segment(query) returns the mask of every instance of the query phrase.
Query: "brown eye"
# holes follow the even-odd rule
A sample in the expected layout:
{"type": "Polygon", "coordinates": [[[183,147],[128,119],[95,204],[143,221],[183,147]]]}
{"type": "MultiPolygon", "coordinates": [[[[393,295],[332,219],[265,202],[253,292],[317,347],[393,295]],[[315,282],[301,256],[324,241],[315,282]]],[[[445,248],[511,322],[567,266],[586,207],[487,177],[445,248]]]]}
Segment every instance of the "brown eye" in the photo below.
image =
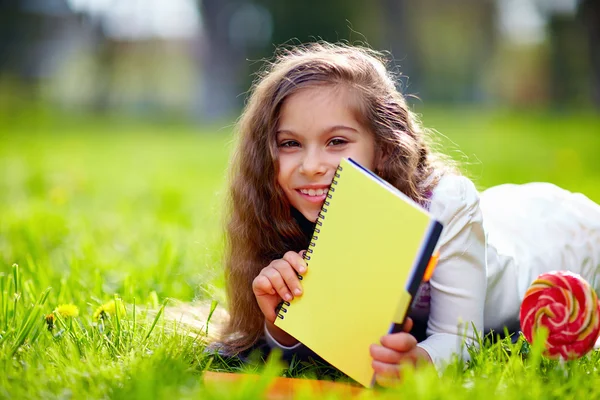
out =
{"type": "Polygon", "coordinates": [[[347,143],[347,141],[343,139],[339,138],[333,138],[329,143],[329,145],[336,146],[343,145],[347,143]]]}
{"type": "Polygon", "coordinates": [[[279,147],[295,147],[299,146],[299,143],[297,141],[289,140],[288,141],[284,141],[279,144],[279,147]]]}

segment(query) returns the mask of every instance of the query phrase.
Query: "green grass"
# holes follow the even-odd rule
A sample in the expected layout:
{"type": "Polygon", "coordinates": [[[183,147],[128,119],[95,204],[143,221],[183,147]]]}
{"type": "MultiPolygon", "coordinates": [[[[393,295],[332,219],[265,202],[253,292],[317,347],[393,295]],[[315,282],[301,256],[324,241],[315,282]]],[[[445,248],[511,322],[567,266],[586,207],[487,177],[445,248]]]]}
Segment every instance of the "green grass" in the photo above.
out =
{"type": "MultiPolygon", "coordinates": [[[[225,172],[231,139],[230,128],[200,128],[183,124],[145,123],[97,118],[60,119],[35,114],[3,119],[0,125],[0,324],[0,398],[252,398],[260,394],[271,376],[320,376],[319,367],[297,363],[288,368],[274,362],[265,369],[258,363],[242,367],[204,355],[205,321],[198,315],[192,324],[182,324],[160,315],[161,306],[179,301],[207,304],[216,299],[222,311],[224,300],[220,260],[222,242],[220,214],[225,172]],[[237,387],[206,387],[201,379],[204,369],[263,371],[264,381],[237,387]],[[63,303],[72,303],[79,308],[79,317],[57,319],[50,331],[43,317],[63,303]],[[114,298],[126,304],[126,313],[99,320],[92,317],[97,308],[114,298]]],[[[422,113],[425,124],[446,135],[439,141],[481,189],[504,182],[550,181],[600,202],[600,116],[592,113],[527,113],[427,109],[422,113]]],[[[505,342],[483,344],[466,369],[457,362],[440,377],[430,367],[406,372],[404,383],[388,396],[428,399],[480,398],[487,396],[504,399],[599,396],[598,352],[576,362],[562,363],[540,359],[540,351],[520,341],[515,345],[505,342]]]]}

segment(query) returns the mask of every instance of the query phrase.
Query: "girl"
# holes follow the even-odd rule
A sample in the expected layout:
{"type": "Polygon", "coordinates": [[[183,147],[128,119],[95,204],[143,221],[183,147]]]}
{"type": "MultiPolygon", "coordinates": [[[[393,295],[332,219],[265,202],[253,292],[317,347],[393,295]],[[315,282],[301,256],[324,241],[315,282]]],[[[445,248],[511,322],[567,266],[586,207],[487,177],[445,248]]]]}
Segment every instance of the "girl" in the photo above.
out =
{"type": "MultiPolygon", "coordinates": [[[[440,254],[438,265],[429,283],[422,284],[404,332],[387,335],[370,348],[376,378],[397,377],[401,363],[431,362],[440,367],[454,354],[464,352],[463,339],[474,340],[475,331],[517,329],[520,303],[526,289],[540,272],[569,268],[591,281],[600,264],[600,207],[582,195],[572,194],[549,184],[507,185],[491,189],[480,195],[471,181],[460,175],[447,159],[431,150],[425,132],[399,92],[380,54],[364,48],[318,43],[286,51],[263,73],[255,84],[238,126],[238,140],[231,167],[231,181],[226,250],[226,275],[230,317],[226,330],[225,349],[230,352],[238,352],[251,348],[264,336],[270,348],[281,348],[285,354],[308,352],[303,345],[274,325],[276,307],[280,301],[302,295],[302,284],[296,275],[307,272],[301,253],[307,248],[316,218],[341,157],[352,157],[428,209],[445,226],[438,247],[440,254]],[[420,334],[416,325],[427,327],[420,334]]],[[[354,328],[340,325],[340,336],[354,328]]]]}

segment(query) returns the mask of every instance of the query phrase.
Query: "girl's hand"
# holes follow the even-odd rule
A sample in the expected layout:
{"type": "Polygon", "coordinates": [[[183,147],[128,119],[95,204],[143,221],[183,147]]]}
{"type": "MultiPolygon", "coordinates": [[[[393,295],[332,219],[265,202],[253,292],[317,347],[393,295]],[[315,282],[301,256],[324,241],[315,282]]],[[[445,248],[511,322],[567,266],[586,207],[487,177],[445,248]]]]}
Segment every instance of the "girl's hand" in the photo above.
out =
{"type": "Polygon", "coordinates": [[[382,337],[381,341],[381,345],[371,345],[370,349],[370,353],[373,358],[372,364],[375,374],[376,381],[381,385],[386,386],[396,383],[400,377],[401,365],[408,364],[413,366],[420,362],[425,361],[432,362],[427,352],[417,346],[417,340],[409,333],[413,324],[411,319],[407,317],[403,328],[404,332],[389,334],[382,337]]]}
{"type": "Polygon", "coordinates": [[[302,288],[297,274],[305,274],[307,267],[302,255],[304,251],[297,253],[289,250],[281,259],[272,261],[267,267],[265,267],[253,281],[252,285],[253,291],[260,309],[263,313],[267,322],[272,324],[277,317],[275,309],[282,300],[289,301],[295,297],[302,295],[302,288]]]}

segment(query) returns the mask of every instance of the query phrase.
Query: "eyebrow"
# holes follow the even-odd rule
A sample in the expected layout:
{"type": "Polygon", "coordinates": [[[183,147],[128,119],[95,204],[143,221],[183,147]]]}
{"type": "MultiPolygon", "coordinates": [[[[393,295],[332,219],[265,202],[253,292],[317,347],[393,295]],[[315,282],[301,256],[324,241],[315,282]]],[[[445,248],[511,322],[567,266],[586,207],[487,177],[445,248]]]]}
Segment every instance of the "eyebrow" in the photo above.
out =
{"type": "MultiPolygon", "coordinates": [[[[354,128],[348,126],[342,125],[335,125],[333,126],[328,128],[324,130],[319,134],[321,135],[325,135],[338,130],[347,130],[352,131],[358,133],[358,132],[359,131],[354,128]]],[[[297,135],[294,131],[287,129],[281,129],[276,132],[276,134],[284,133],[288,133],[293,135],[297,135]]]]}

